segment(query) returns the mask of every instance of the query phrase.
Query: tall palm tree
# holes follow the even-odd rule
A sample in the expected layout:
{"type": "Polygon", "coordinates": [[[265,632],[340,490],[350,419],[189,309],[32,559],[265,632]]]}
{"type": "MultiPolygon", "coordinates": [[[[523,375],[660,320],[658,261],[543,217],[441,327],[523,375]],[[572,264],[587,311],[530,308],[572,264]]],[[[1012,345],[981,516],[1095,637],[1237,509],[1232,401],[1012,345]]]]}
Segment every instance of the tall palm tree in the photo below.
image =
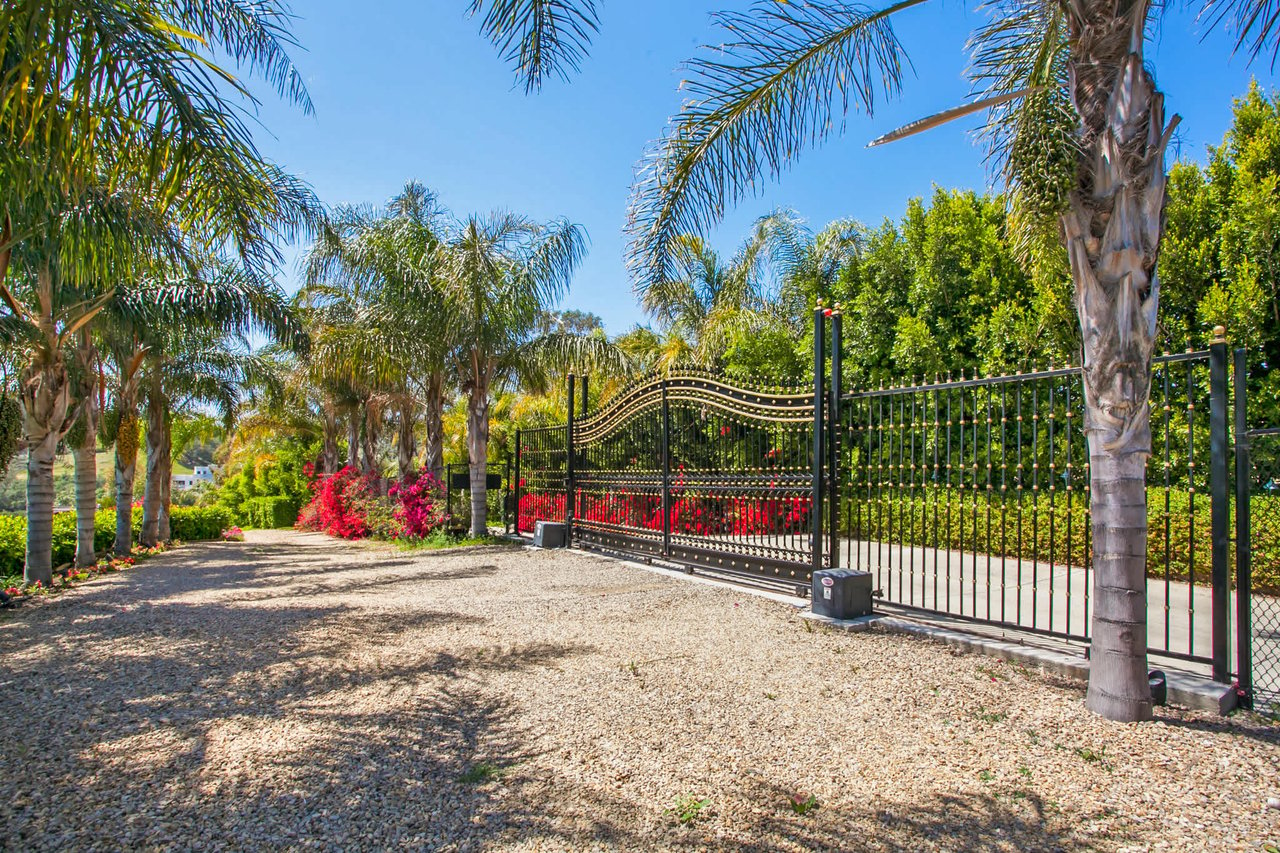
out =
{"type": "Polygon", "coordinates": [[[487,491],[486,486],[491,392],[495,383],[522,371],[533,371],[549,362],[554,351],[571,359],[574,348],[585,349],[592,339],[561,332],[538,335],[538,324],[545,311],[560,299],[585,252],[586,235],[580,226],[561,220],[543,225],[513,214],[498,212],[487,217],[472,216],[457,224],[442,248],[442,274],[460,343],[454,354],[462,394],[467,396],[467,444],[471,490],[471,535],[482,536],[487,534],[487,491]]]}
{"type": "Polygon", "coordinates": [[[149,547],[169,539],[170,493],[174,444],[172,430],[175,413],[190,412],[194,406],[211,407],[220,413],[224,432],[229,430],[242,406],[253,399],[255,391],[275,381],[269,361],[250,349],[247,339],[240,334],[206,329],[203,334],[186,332],[161,353],[154,349],[149,359],[146,398],[147,423],[146,430],[147,458],[140,543],[149,547]]]}
{"type": "Polygon", "coordinates": [[[113,284],[134,274],[137,259],[181,263],[188,246],[225,246],[247,266],[264,271],[280,259],[274,240],[304,224],[314,206],[309,191],[258,156],[241,113],[249,94],[215,56],[262,74],[283,95],[309,109],[306,92],[285,50],[287,11],[272,2],[205,0],[183,3],[54,0],[48,3],[5,4],[0,10],[0,208],[0,303],[27,329],[22,336],[27,359],[21,394],[25,437],[29,449],[27,579],[48,582],[51,576],[52,460],[57,444],[70,427],[71,394],[66,353],[78,333],[102,310],[113,284]]]}
{"type": "Polygon", "coordinates": [[[443,210],[433,193],[417,182],[411,182],[380,211],[346,207],[336,210],[305,257],[306,280],[319,306],[332,299],[346,300],[341,328],[330,324],[332,333],[317,340],[316,363],[327,361],[332,369],[360,375],[396,413],[399,474],[402,479],[414,472],[415,426],[420,412],[425,420],[425,466],[439,477],[443,470],[442,421],[449,355],[455,343],[455,330],[438,273],[442,229],[446,227],[443,210]]]}
{"type": "MultiPolygon", "coordinates": [[[[1066,248],[1080,324],[1094,527],[1095,602],[1088,708],[1113,719],[1141,720],[1153,714],[1146,674],[1146,460],[1150,453],[1149,393],[1159,291],[1155,268],[1165,219],[1165,152],[1178,119],[1166,117],[1164,99],[1145,63],[1144,45],[1166,5],[1142,0],[991,0],[983,5],[995,22],[978,30],[972,40],[975,101],[919,121],[881,139],[887,141],[983,110],[993,110],[988,137],[1009,184],[1016,217],[1031,225],[1023,232],[1030,251],[1059,239],[1066,248]]],[[[641,283],[667,280],[679,234],[700,234],[769,176],[776,178],[806,147],[824,141],[852,107],[872,115],[878,98],[900,94],[905,52],[892,26],[892,16],[925,0],[904,0],[876,9],[836,0],[785,3],[757,0],[747,12],[718,15],[724,43],[688,64],[685,105],[653,149],[633,194],[629,224],[631,268],[641,283]]],[[[1280,18],[1270,0],[1206,0],[1201,17],[1234,30],[1236,50],[1280,55],[1280,18]]],[[[589,31],[567,38],[571,61],[550,50],[508,56],[532,88],[553,68],[576,68],[589,31]]],[[[546,12],[538,3],[512,10],[503,32],[527,32],[546,12]]],[[[553,3],[584,15],[595,12],[588,0],[553,3]]]]}

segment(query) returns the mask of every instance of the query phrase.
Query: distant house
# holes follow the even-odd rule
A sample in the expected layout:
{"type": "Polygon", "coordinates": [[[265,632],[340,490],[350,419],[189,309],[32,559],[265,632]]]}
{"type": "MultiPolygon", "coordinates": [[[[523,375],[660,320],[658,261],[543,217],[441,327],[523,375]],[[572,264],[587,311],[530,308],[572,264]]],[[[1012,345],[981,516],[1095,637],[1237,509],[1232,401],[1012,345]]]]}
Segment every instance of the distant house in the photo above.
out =
{"type": "Polygon", "coordinates": [[[188,490],[200,483],[213,483],[217,466],[196,466],[190,474],[177,474],[172,477],[172,488],[176,490],[188,490]]]}

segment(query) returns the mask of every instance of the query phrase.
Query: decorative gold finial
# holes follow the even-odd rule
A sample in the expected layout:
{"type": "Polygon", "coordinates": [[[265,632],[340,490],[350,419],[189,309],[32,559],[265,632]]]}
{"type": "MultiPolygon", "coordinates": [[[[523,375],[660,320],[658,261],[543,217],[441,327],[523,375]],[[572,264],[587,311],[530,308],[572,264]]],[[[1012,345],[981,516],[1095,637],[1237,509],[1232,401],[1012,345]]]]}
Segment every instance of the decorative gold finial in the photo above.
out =
{"type": "Polygon", "coordinates": [[[1218,325],[1213,328],[1213,343],[1226,343],[1226,328],[1222,325],[1218,325]]]}

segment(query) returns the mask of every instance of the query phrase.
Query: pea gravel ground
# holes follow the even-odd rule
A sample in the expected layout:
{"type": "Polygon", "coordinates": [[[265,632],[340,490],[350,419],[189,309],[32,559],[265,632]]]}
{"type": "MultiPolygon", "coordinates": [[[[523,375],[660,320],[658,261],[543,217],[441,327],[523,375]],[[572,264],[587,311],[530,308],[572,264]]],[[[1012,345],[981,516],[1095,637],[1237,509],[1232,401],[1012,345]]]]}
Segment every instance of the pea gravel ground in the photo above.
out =
{"type": "Polygon", "coordinates": [[[1154,724],[1122,725],[1099,720],[1082,709],[1082,686],[910,637],[874,633],[846,636],[806,626],[791,607],[730,590],[692,584],[592,556],[511,548],[415,553],[288,532],[258,532],[243,543],[188,546],[131,571],[0,617],[0,843],[12,850],[218,849],[647,850],[1264,850],[1280,841],[1280,811],[1266,805],[1280,794],[1280,730],[1263,720],[1163,710],[1154,724]],[[671,811],[682,796],[706,803],[682,826],[671,811]],[[788,801],[811,794],[819,806],[799,816],[788,801]]]}

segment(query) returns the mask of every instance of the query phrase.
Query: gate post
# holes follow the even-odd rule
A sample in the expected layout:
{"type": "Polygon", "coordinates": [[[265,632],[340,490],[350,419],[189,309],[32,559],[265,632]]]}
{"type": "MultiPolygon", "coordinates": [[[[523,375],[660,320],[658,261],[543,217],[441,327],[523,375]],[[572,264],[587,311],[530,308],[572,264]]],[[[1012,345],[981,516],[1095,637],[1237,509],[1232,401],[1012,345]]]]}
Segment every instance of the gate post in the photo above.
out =
{"type": "Polygon", "coordinates": [[[661,487],[662,491],[660,504],[662,516],[662,554],[664,558],[670,556],[671,511],[670,490],[670,417],[667,392],[667,379],[660,379],[661,399],[661,437],[662,443],[661,454],[662,472],[661,487]]]}
{"type": "Polygon", "coordinates": [[[1235,474],[1236,604],[1237,681],[1242,693],[1241,705],[1253,708],[1251,586],[1251,534],[1250,521],[1251,467],[1249,432],[1247,424],[1246,353],[1245,348],[1236,348],[1234,355],[1235,474]]]}
{"type": "Polygon", "coordinates": [[[564,517],[566,546],[572,547],[573,523],[576,499],[574,468],[574,420],[575,398],[575,376],[571,371],[568,375],[568,389],[566,435],[566,448],[567,452],[566,467],[566,503],[564,517]]]}
{"type": "Polygon", "coordinates": [[[841,429],[840,400],[842,390],[842,321],[840,304],[836,303],[831,316],[831,384],[827,440],[828,452],[826,475],[828,492],[829,568],[838,568],[839,557],[840,503],[839,449],[841,429]]]}
{"type": "Polygon", "coordinates": [[[581,416],[585,419],[588,413],[589,403],[588,380],[588,374],[584,373],[581,377],[581,393],[582,399],[581,412],[581,416]]]}
{"type": "Polygon", "coordinates": [[[514,479],[511,484],[513,491],[514,530],[517,536],[520,532],[520,517],[519,513],[520,495],[520,475],[522,447],[522,440],[521,431],[518,427],[515,432],[515,444],[514,479]]]}
{"type": "Polygon", "coordinates": [[[1229,643],[1229,539],[1228,524],[1230,508],[1228,502],[1227,359],[1227,347],[1224,327],[1216,326],[1210,348],[1210,469],[1212,568],[1212,678],[1218,682],[1228,682],[1230,678],[1229,643]]]}
{"type": "Polygon", "coordinates": [[[812,570],[817,571],[823,569],[823,474],[825,450],[824,431],[825,387],[825,356],[824,349],[825,309],[819,300],[814,311],[814,398],[812,504],[811,509],[812,547],[812,570]]]}

